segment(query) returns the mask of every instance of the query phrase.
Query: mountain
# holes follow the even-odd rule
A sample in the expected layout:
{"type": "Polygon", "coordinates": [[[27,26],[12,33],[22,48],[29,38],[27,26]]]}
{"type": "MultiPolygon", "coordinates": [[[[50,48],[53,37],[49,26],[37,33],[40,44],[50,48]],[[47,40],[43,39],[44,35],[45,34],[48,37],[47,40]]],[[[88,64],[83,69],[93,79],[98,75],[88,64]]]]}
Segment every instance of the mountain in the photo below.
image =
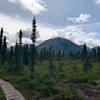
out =
{"type": "Polygon", "coordinates": [[[57,51],[61,50],[59,51],[66,52],[71,52],[75,53],[82,50],[82,48],[76,44],[71,41],[67,39],[58,37],[59,38],[53,38],[45,41],[38,46],[38,49],[41,50],[43,48],[49,49],[47,48],[52,47],[53,50],[57,51]]]}
{"type": "MultiPolygon", "coordinates": [[[[95,47],[91,49],[96,49],[94,50],[98,51],[98,46],[95,47]]],[[[99,47],[100,49],[100,46],[99,47]]]]}

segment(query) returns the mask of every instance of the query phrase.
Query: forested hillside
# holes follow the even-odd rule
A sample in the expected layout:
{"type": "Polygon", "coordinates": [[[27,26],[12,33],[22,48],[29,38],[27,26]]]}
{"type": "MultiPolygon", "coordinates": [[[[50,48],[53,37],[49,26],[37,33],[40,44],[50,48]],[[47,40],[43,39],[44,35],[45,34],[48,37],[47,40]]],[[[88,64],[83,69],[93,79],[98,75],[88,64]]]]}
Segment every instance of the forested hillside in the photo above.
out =
{"type": "Polygon", "coordinates": [[[59,37],[57,38],[50,39],[44,42],[38,46],[38,50],[39,48],[40,50],[45,48],[48,49],[51,47],[54,51],[59,52],[59,51],[67,53],[71,52],[74,53],[81,51],[83,49],[81,47],[69,40],[64,38],[59,37]]]}

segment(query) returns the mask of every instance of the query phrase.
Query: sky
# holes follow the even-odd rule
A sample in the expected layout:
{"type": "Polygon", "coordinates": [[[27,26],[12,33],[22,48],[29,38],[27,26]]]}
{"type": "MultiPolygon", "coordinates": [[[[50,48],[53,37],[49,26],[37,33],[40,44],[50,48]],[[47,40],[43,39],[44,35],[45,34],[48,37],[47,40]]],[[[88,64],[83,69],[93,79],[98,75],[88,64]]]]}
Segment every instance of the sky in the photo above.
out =
{"type": "Polygon", "coordinates": [[[30,37],[31,35],[32,20],[34,17],[35,16],[37,20],[37,34],[38,32],[37,39],[37,44],[42,42],[48,39],[58,37],[62,37],[70,40],[74,42],[79,45],[83,45],[84,43],[88,43],[86,44],[91,48],[100,45],[100,0],[0,0],[0,28],[3,27],[4,29],[4,35],[7,35],[8,45],[14,45],[18,40],[18,33],[20,29],[22,29],[24,34],[24,37],[23,42],[26,43],[31,43],[30,37]]]}

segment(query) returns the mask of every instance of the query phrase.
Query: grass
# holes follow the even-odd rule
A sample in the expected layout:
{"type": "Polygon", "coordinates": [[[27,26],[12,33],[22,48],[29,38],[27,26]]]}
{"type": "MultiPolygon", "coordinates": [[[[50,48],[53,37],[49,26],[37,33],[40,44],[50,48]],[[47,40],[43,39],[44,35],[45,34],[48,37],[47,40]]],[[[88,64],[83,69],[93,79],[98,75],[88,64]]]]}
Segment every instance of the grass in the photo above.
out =
{"type": "Polygon", "coordinates": [[[0,89],[0,100],[6,100],[5,96],[1,88],[0,89]]]}
{"type": "Polygon", "coordinates": [[[69,81],[73,82],[71,83],[80,84],[81,86],[88,87],[95,87],[95,83],[96,83],[96,87],[95,89],[99,91],[100,87],[99,82],[100,84],[100,73],[99,75],[100,70],[99,63],[93,63],[93,66],[92,71],[86,72],[83,71],[83,66],[80,60],[64,59],[66,60],[59,61],[55,61],[54,63],[55,69],[52,73],[52,75],[51,77],[48,69],[49,65],[47,61],[41,62],[43,63],[37,62],[35,65],[34,79],[32,80],[28,77],[30,77],[30,73],[29,66],[23,66],[25,67],[24,70],[20,76],[13,74],[14,75],[7,73],[9,74],[5,74],[4,69],[2,69],[0,70],[1,78],[8,81],[12,84],[25,96],[26,100],[30,100],[35,99],[40,97],[43,100],[46,98],[48,100],[83,100],[80,96],[75,99],[76,94],[77,96],[77,91],[71,91],[69,85],[64,85],[64,82],[69,81]],[[58,99],[59,98],[61,99],[58,99]]]}

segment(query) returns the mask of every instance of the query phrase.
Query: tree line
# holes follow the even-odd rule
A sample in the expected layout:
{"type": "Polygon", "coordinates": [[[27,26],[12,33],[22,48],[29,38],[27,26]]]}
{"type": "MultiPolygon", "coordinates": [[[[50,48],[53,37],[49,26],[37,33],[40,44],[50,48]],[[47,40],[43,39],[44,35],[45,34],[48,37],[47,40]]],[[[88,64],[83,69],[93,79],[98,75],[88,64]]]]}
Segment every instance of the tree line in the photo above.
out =
{"type": "Polygon", "coordinates": [[[20,75],[23,68],[23,64],[25,65],[29,65],[29,63],[31,67],[30,68],[30,78],[33,78],[34,66],[35,59],[36,53],[36,48],[35,44],[36,40],[36,32],[37,34],[36,25],[36,21],[35,16],[32,22],[32,34],[30,38],[32,42],[33,43],[29,45],[27,44],[23,44],[22,40],[23,36],[23,34],[22,30],[20,30],[18,35],[19,39],[19,40],[16,44],[15,46],[11,46],[10,49],[10,51],[7,47],[7,39],[5,35],[4,37],[4,30],[5,29],[1,28],[0,35],[0,63],[2,67],[5,63],[8,63],[9,67],[7,68],[7,72],[10,73],[15,73],[20,75]]]}
{"type": "Polygon", "coordinates": [[[1,28],[0,35],[0,65],[2,66],[6,64],[7,62],[8,66],[6,70],[5,68],[6,72],[14,74],[21,75],[22,70],[24,65],[29,66],[30,70],[30,78],[33,79],[34,77],[35,66],[36,60],[41,62],[46,60],[49,61],[49,69],[50,73],[55,69],[54,64],[54,60],[60,61],[68,56],[74,59],[81,59],[81,60],[83,64],[83,69],[84,71],[88,71],[92,69],[92,62],[100,62],[100,49],[98,46],[98,50],[94,49],[93,49],[90,51],[87,50],[87,47],[85,43],[83,46],[82,51],[76,52],[78,53],[66,52],[61,52],[60,50],[56,51],[52,49],[52,47],[48,48],[50,49],[42,48],[40,52],[38,52],[38,51],[35,44],[36,43],[37,31],[36,20],[34,16],[34,19],[32,21],[32,33],[30,38],[32,42],[33,43],[29,45],[27,44],[23,44],[22,40],[23,38],[23,34],[22,30],[20,30],[18,35],[19,39],[15,46],[11,46],[9,50],[7,47],[7,39],[5,35],[4,37],[4,32],[3,28],[1,28]]]}

